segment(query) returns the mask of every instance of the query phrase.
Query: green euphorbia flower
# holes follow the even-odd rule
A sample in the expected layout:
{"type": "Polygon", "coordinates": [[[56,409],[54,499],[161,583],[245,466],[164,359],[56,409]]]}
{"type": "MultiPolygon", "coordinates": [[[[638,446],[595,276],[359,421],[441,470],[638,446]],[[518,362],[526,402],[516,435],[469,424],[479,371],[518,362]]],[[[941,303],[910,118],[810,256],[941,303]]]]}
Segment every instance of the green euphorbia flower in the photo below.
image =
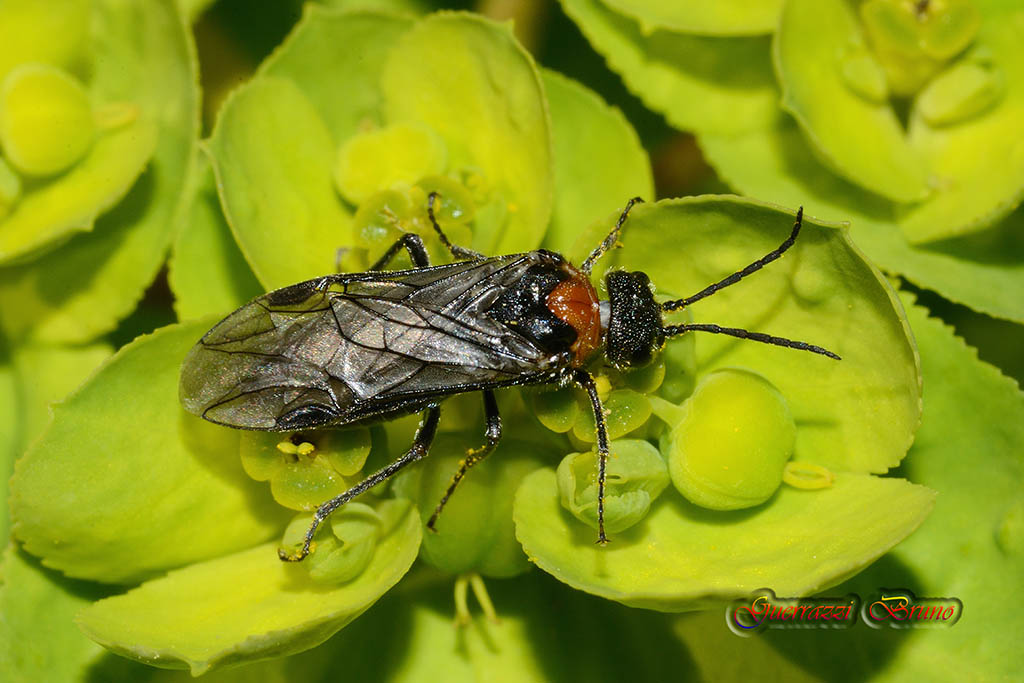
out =
{"type": "MultiPolygon", "coordinates": [[[[729,11],[740,3],[714,3],[719,20],[714,31],[641,0],[562,0],[562,6],[608,63],[649,107],[663,113],[672,125],[695,133],[704,153],[724,181],[744,194],[787,204],[804,204],[811,215],[850,222],[855,241],[883,268],[990,315],[1023,322],[1024,251],[1018,207],[1024,195],[1024,156],[1017,141],[1024,91],[1024,7],[1012,0],[860,0],[790,0],[757,4],[772,20],[758,22],[756,12],[729,11]]],[[[682,9],[677,14],[703,18],[705,14],[682,9]]]]}
{"type": "Polygon", "coordinates": [[[198,147],[198,70],[190,35],[173,0],[127,3],[117,0],[7,0],[0,5],[0,332],[16,343],[83,344],[109,332],[132,311],[158,271],[182,214],[184,196],[193,188],[191,179],[198,147]]]}
{"type": "MultiPolygon", "coordinates": [[[[769,584],[788,596],[822,590],[859,570],[911,532],[931,510],[933,492],[898,478],[876,477],[901,463],[921,414],[918,361],[902,309],[887,281],[855,250],[844,229],[805,218],[804,234],[781,262],[691,307],[693,318],[803,339],[839,352],[843,361],[715,336],[672,339],[656,364],[634,373],[595,367],[614,439],[609,481],[612,542],[606,549],[594,545],[593,415],[568,389],[500,392],[506,442],[469,473],[438,522],[438,533],[424,538],[423,527],[461,459],[483,439],[477,395],[448,400],[431,458],[340,511],[317,532],[313,555],[301,564],[281,563],[276,549],[297,543],[314,505],[396,458],[410,444],[419,416],[334,433],[248,434],[207,423],[182,411],[177,394],[179,363],[207,328],[251,294],[375,260],[399,231],[422,232],[433,255],[445,257],[425,223],[425,194],[441,192],[440,222],[456,241],[489,254],[556,247],[578,262],[605,234],[627,197],[652,195],[650,173],[635,135],[624,119],[579,84],[538,69],[507,28],[461,12],[418,19],[367,11],[333,12],[311,6],[284,45],[226,101],[206,147],[210,164],[189,213],[195,219],[176,242],[171,279],[182,321],[126,345],[56,410],[53,421],[18,464],[12,491],[15,536],[46,565],[75,577],[133,588],[85,607],[77,621],[90,637],[115,652],[162,667],[189,667],[194,672],[311,649],[351,622],[400,581],[419,555],[430,567],[409,578],[465,575],[456,586],[522,573],[534,564],[568,585],[630,605],[673,611],[691,610],[769,584]],[[669,485],[679,435],[669,430],[666,404],[698,403],[724,365],[762,376],[791,415],[793,458],[836,473],[833,485],[817,489],[783,486],[747,511],[700,509],[669,485]],[[561,488],[554,467],[566,455],[561,488]]],[[[599,267],[649,271],[660,298],[689,295],[776,248],[792,227],[792,213],[759,202],[723,195],[635,206],[622,238],[626,248],[606,255],[599,267]]],[[[700,407],[709,421],[737,406],[716,400],[700,407]]],[[[770,479],[776,479],[782,455],[772,454],[770,479]]]]}
{"type": "MultiPolygon", "coordinates": [[[[107,83],[110,67],[101,61],[93,75],[94,59],[103,52],[105,46],[93,43],[86,29],[94,11],[88,2],[66,3],[68,7],[49,7],[15,1],[0,6],[0,151],[11,170],[23,177],[25,191],[14,198],[8,197],[0,214],[0,265],[27,259],[57,245],[76,232],[91,230],[98,215],[120,200],[132,186],[155,150],[157,130],[153,112],[144,110],[141,102],[115,100],[107,83]],[[37,42],[56,43],[61,47],[47,48],[27,43],[15,36],[37,35],[52,26],[55,19],[59,25],[56,32],[37,42]],[[90,74],[91,83],[85,84],[74,72],[90,74]]],[[[108,35],[95,41],[111,40],[108,35]]]]}

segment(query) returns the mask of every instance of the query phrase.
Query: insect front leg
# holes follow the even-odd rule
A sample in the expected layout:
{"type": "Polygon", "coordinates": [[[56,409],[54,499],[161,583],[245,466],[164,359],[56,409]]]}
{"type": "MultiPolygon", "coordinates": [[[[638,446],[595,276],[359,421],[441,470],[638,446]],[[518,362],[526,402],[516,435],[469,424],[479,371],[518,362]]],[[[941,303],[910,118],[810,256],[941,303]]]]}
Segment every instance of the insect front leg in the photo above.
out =
{"type": "Polygon", "coordinates": [[[604,511],[607,465],[609,453],[608,435],[603,406],[599,396],[596,384],[593,378],[587,371],[580,369],[575,371],[573,378],[576,383],[587,391],[593,410],[595,421],[599,460],[598,481],[598,527],[599,535],[597,543],[604,546],[608,541],[605,531],[604,522],[604,511]]]}
{"type": "Polygon", "coordinates": [[[426,526],[432,531],[436,531],[435,525],[444,507],[469,469],[480,462],[493,451],[500,441],[502,433],[502,423],[495,397],[492,391],[486,389],[483,393],[486,424],[485,434],[487,441],[484,445],[478,448],[468,450],[466,456],[461,462],[459,468],[453,477],[444,495],[436,507],[426,526]]]}
{"type": "Polygon", "coordinates": [[[399,459],[378,471],[350,489],[321,505],[317,509],[310,527],[305,534],[303,545],[298,553],[291,554],[279,549],[279,556],[282,561],[296,562],[301,561],[309,554],[313,538],[320,524],[336,510],[352,499],[394,475],[407,465],[424,457],[428,454],[430,446],[435,436],[441,410],[437,404],[432,404],[426,408],[423,420],[408,451],[399,459]]]}
{"type": "Polygon", "coordinates": [[[404,248],[408,253],[415,268],[421,268],[429,266],[429,258],[426,250],[420,237],[412,233],[403,233],[402,237],[392,244],[380,259],[369,268],[370,271],[375,271],[382,270],[399,251],[404,248]]]}

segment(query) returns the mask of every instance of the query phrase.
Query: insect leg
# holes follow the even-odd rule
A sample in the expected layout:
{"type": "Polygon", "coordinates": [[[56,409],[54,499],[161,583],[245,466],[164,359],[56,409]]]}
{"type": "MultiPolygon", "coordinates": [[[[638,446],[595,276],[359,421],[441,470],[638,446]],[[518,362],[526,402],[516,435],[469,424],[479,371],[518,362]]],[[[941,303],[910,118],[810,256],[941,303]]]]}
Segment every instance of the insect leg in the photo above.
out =
{"type": "Polygon", "coordinates": [[[486,423],[486,434],[487,443],[478,448],[468,450],[466,457],[461,461],[459,469],[454,475],[444,495],[438,504],[426,525],[428,529],[435,531],[435,525],[444,507],[469,469],[480,462],[493,451],[498,444],[502,434],[502,423],[493,391],[487,390],[483,392],[486,423]]]}
{"type": "Polygon", "coordinates": [[[803,207],[799,207],[791,235],[777,248],[744,268],[709,286],[697,293],[687,298],[673,301],[664,302],[660,305],[663,311],[670,311],[681,309],[722,289],[735,283],[781,257],[794,244],[802,225],[803,207]]]}
{"type": "Polygon", "coordinates": [[[403,248],[407,251],[414,266],[418,268],[428,267],[429,263],[429,258],[424,246],[422,240],[419,236],[412,233],[403,233],[402,237],[389,247],[382,257],[369,268],[370,272],[380,270],[403,248]]]}
{"type": "Polygon", "coordinates": [[[414,438],[413,444],[403,456],[365,479],[355,486],[318,507],[310,527],[305,534],[303,545],[297,554],[291,554],[279,549],[279,556],[282,561],[297,562],[303,560],[309,553],[313,538],[320,524],[337,509],[352,499],[391,477],[407,465],[426,456],[435,435],[440,415],[440,407],[435,404],[427,407],[423,420],[414,438]]]}
{"type": "Polygon", "coordinates": [[[598,247],[594,249],[581,266],[581,270],[585,273],[589,275],[595,262],[614,245],[618,239],[622,226],[627,218],[633,206],[637,203],[641,203],[645,200],[639,197],[635,197],[630,199],[612,230],[606,237],[598,247]]]}
{"type": "Polygon", "coordinates": [[[587,391],[593,410],[597,435],[597,445],[599,458],[598,479],[598,525],[599,537],[597,543],[604,546],[608,541],[605,533],[604,522],[604,510],[607,462],[609,455],[608,437],[603,406],[599,396],[596,384],[593,378],[586,370],[577,369],[572,377],[576,383],[587,391]]]}
{"type": "Polygon", "coordinates": [[[440,195],[436,192],[431,192],[428,196],[428,216],[435,231],[442,242],[456,260],[479,260],[485,257],[478,252],[467,248],[452,244],[439,225],[435,217],[434,208],[434,203],[440,195]]]}

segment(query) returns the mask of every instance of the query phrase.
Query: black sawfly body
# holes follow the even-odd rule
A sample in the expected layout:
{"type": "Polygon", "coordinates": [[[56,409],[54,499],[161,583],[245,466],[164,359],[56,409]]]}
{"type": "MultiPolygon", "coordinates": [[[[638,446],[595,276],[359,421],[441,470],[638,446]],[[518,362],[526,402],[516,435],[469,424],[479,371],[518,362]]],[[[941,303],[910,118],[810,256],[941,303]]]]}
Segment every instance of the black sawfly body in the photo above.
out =
{"type": "Polygon", "coordinates": [[[501,421],[493,391],[503,387],[536,384],[575,384],[587,392],[595,417],[598,457],[598,543],[605,544],[604,511],[608,438],[601,399],[587,365],[602,350],[605,361],[622,370],[650,363],[670,337],[692,331],[718,333],[840,358],[822,347],[756,332],[707,324],[663,325],[662,313],[679,310],[736,282],[782,256],[794,244],[803,222],[800,208],[791,234],[778,248],[739,271],[685,299],[656,303],[647,274],[612,270],[605,277],[609,300],[600,301],[589,277],[595,262],[615,244],[636,198],[629,202],[611,231],[579,268],[547,249],[490,258],[450,243],[434,217],[435,192],[429,195],[427,210],[433,228],[455,260],[448,265],[430,266],[421,238],[407,232],[367,272],[324,276],[267,293],[242,306],[211,329],[188,354],[181,369],[180,396],[186,410],[213,422],[241,429],[289,432],[373,422],[422,411],[424,415],[411,447],[401,457],[342,494],[319,506],[298,554],[280,553],[283,560],[298,561],[307,556],[318,525],[344,504],[427,454],[440,421],[440,401],[454,394],[482,391],[486,418],[485,445],[469,451],[427,524],[430,529],[467,471],[494,450],[501,437],[501,421]],[[381,270],[404,248],[415,267],[396,271],[381,270]]]}

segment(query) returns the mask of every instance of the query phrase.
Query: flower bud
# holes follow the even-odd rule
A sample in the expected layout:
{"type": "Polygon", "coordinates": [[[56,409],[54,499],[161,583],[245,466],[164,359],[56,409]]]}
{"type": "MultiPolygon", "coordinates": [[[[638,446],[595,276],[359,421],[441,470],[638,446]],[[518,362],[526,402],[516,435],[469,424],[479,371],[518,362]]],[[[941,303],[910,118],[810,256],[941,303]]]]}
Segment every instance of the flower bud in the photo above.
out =
{"type": "Polygon", "coordinates": [[[447,164],[447,152],[443,140],[426,125],[415,123],[398,123],[386,127],[357,134],[345,142],[339,150],[334,173],[336,186],[344,198],[354,204],[359,205],[377,191],[400,185],[409,186],[422,177],[442,173],[447,164]]]}
{"type": "Polygon", "coordinates": [[[537,418],[546,428],[557,433],[564,433],[570,431],[576,423],[580,412],[580,407],[575,395],[574,389],[570,387],[562,387],[557,389],[539,388],[531,390],[529,402],[532,409],[537,418]]]}
{"type": "Polygon", "coordinates": [[[675,487],[691,502],[710,509],[729,510],[751,507],[766,501],[781,484],[784,469],[794,447],[796,428],[785,399],[768,380],[753,372],[741,369],[725,369],[710,374],[699,383],[692,396],[683,404],[680,419],[672,429],[666,443],[669,472],[675,487]]]}
{"type": "MultiPolygon", "coordinates": [[[[607,463],[604,518],[606,531],[612,533],[625,530],[639,522],[647,513],[651,504],[667,486],[669,478],[665,464],[657,449],[644,440],[622,439],[610,443],[610,456],[607,463]]],[[[598,455],[595,450],[585,453],[571,453],[562,460],[556,473],[562,506],[580,520],[594,529],[598,529],[598,455]]]]}
{"type": "MultiPolygon", "coordinates": [[[[650,402],[646,396],[630,389],[612,390],[602,402],[606,414],[605,419],[609,440],[622,437],[645,424],[651,415],[650,402]]],[[[573,428],[573,435],[581,441],[587,443],[594,443],[596,439],[596,430],[593,411],[589,401],[585,401],[585,408],[579,411],[579,416],[573,428]]]]}
{"type": "Polygon", "coordinates": [[[91,146],[95,135],[95,126],[89,96],[80,82],[65,71],[49,65],[29,63],[13,68],[0,86],[0,144],[9,163],[25,175],[46,176],[62,172],[80,160],[91,146]]]}

